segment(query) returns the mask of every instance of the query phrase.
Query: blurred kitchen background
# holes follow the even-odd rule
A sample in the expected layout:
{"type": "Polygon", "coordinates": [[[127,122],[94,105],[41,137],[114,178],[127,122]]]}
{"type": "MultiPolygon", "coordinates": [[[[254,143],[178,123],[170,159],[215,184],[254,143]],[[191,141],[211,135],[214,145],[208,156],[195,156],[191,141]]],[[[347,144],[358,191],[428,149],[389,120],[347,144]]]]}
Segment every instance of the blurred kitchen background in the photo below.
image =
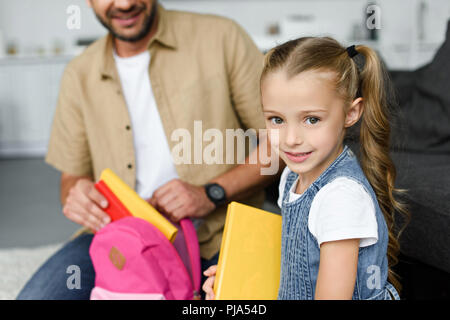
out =
{"type": "MultiPolygon", "coordinates": [[[[59,200],[59,173],[45,164],[43,160],[46,150],[61,77],[65,65],[91,42],[104,35],[105,30],[96,19],[85,0],[0,0],[0,248],[26,246],[34,246],[65,241],[78,227],[62,215],[59,200]],[[80,25],[71,24],[70,17],[79,13],[80,25]]],[[[161,0],[164,8],[216,14],[235,19],[248,33],[263,52],[285,40],[303,35],[330,35],[347,45],[351,44],[366,43],[378,50],[390,70],[413,70],[429,62],[444,39],[447,21],[450,16],[450,1],[445,0],[229,0],[175,1],[161,0]],[[380,29],[367,30],[366,21],[368,16],[367,7],[377,5],[380,9],[379,14],[380,29]]]]}

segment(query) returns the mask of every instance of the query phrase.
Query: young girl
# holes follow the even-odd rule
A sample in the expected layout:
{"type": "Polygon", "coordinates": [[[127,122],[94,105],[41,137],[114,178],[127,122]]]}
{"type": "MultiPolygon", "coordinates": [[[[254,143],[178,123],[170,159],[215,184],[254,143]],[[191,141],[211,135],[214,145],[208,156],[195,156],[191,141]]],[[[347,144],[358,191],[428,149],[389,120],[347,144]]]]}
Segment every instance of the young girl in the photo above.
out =
{"type": "MultiPolygon", "coordinates": [[[[281,176],[279,205],[283,216],[282,235],[281,276],[278,299],[399,299],[399,283],[390,267],[397,263],[398,242],[394,234],[394,211],[406,213],[405,209],[394,197],[395,168],[389,156],[389,125],[383,69],[375,52],[366,46],[352,46],[346,49],[333,39],[307,37],[287,42],[274,48],[267,53],[261,78],[261,91],[263,108],[268,131],[278,130],[279,139],[271,139],[271,145],[287,165],[281,176]],[[360,141],[361,167],[353,152],[343,143],[347,129],[357,123],[361,117],[360,141]],[[358,55],[366,60],[360,71],[355,60],[358,55]]],[[[216,265],[205,271],[207,278],[203,287],[209,300],[214,297],[213,286],[216,265]]]]}

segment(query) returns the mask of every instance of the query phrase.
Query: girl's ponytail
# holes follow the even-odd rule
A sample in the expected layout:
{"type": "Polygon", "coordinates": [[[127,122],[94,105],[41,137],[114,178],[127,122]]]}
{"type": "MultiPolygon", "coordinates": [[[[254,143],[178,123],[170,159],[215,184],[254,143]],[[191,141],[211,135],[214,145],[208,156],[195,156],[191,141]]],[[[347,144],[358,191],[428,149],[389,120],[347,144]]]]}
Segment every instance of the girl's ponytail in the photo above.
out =
{"type": "Polygon", "coordinates": [[[360,89],[363,97],[364,111],[362,115],[360,134],[360,158],[361,166],[367,178],[375,191],[381,209],[384,215],[389,233],[388,249],[387,249],[389,269],[388,279],[400,292],[401,286],[397,276],[391,268],[398,263],[399,241],[400,232],[397,234],[395,226],[395,213],[398,212],[408,216],[405,205],[397,201],[394,196],[394,193],[401,193],[405,191],[396,189],[394,185],[396,176],[396,170],[394,164],[389,155],[390,147],[389,143],[390,139],[390,117],[387,100],[386,91],[387,86],[385,82],[389,79],[376,53],[368,47],[364,46],[356,46],[358,53],[364,56],[365,60],[364,66],[360,74],[360,89]]]}

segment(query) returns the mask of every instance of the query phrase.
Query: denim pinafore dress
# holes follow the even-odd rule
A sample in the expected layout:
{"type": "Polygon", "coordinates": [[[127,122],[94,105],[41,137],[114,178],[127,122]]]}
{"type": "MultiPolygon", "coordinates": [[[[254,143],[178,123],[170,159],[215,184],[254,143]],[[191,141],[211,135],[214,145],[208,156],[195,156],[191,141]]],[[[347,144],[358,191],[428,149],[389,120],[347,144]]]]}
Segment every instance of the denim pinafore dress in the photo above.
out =
{"type": "Polygon", "coordinates": [[[387,251],[388,239],[388,232],[386,224],[375,194],[370,184],[364,174],[354,153],[345,145],[343,151],[334,161],[309,187],[296,201],[289,202],[289,190],[297,178],[297,174],[291,171],[288,175],[284,190],[281,212],[282,212],[282,236],[280,285],[277,299],[284,300],[307,300],[314,299],[319,266],[320,250],[317,240],[310,232],[308,228],[308,218],[311,205],[316,194],[322,187],[339,177],[345,177],[353,179],[362,185],[371,196],[376,209],[376,219],[378,227],[378,241],[370,246],[359,248],[357,274],[355,286],[352,299],[357,300],[366,299],[385,300],[400,299],[397,290],[387,281],[388,271],[387,251]]]}

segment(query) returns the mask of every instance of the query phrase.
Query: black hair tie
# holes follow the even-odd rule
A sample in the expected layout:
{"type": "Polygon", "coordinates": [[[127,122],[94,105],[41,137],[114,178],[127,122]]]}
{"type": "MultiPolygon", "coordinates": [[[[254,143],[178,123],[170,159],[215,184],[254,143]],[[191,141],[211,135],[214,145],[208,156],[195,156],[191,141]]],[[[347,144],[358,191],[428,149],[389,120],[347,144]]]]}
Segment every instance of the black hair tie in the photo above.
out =
{"type": "MultiPolygon", "coordinates": [[[[358,56],[358,51],[356,50],[355,45],[352,45],[346,48],[348,55],[352,60],[357,54],[358,56]]],[[[361,79],[358,86],[358,88],[355,99],[361,97],[362,97],[362,92],[361,83],[361,79]]],[[[358,75],[360,72],[360,68],[354,59],[358,71],[358,75]]]]}
{"type": "Polygon", "coordinates": [[[350,45],[352,46],[347,47],[346,50],[350,58],[352,58],[358,54],[358,51],[356,50],[355,45],[350,45]]]}

